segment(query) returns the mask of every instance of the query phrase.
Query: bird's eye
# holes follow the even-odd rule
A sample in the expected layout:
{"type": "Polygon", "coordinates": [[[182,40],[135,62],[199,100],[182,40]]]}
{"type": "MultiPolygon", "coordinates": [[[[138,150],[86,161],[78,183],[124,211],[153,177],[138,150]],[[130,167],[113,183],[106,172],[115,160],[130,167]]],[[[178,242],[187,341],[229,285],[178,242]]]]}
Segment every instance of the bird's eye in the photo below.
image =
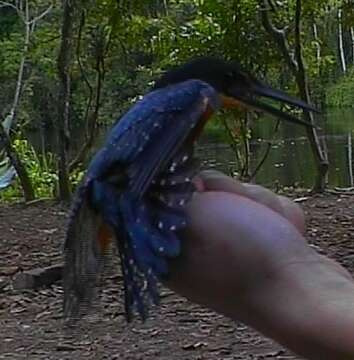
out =
{"type": "Polygon", "coordinates": [[[251,80],[249,76],[245,73],[241,71],[237,71],[232,73],[232,81],[240,85],[249,85],[251,80]]]}

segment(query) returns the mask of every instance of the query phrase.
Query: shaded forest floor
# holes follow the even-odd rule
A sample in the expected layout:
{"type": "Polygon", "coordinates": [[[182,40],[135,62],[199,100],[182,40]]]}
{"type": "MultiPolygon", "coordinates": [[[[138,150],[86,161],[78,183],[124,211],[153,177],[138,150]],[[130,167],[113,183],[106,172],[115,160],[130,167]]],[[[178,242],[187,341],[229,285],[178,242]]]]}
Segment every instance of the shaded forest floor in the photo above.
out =
{"type": "MultiPolygon", "coordinates": [[[[61,314],[62,289],[60,284],[34,291],[16,291],[12,289],[11,280],[14,275],[21,271],[55,264],[61,262],[61,248],[65,226],[65,220],[67,209],[56,204],[48,202],[30,206],[18,205],[0,205],[0,359],[189,359],[193,360],[222,359],[299,359],[274,343],[241,324],[236,324],[210,311],[193,304],[163,288],[162,304],[159,310],[153,311],[152,317],[145,325],[137,322],[127,325],[124,320],[120,284],[121,277],[112,271],[107,274],[100,303],[94,311],[80,323],[80,329],[70,330],[63,326],[61,314]]],[[[302,204],[307,214],[308,222],[308,239],[318,250],[336,259],[354,274],[354,196],[326,194],[307,198],[302,204]]]]}

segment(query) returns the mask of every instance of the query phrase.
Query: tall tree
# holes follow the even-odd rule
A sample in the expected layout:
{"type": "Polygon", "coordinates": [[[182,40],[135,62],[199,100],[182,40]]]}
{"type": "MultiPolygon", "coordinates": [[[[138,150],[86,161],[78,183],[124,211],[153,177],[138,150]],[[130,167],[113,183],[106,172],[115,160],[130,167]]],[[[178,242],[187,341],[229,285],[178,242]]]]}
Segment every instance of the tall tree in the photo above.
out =
{"type": "Polygon", "coordinates": [[[76,16],[77,4],[76,0],[63,0],[63,16],[61,32],[61,43],[57,61],[58,73],[60,84],[59,83],[58,102],[58,120],[57,124],[58,140],[58,168],[59,190],[59,196],[61,200],[70,200],[71,194],[68,166],[68,150],[70,141],[69,122],[70,101],[71,91],[71,76],[70,72],[74,47],[74,28],[76,16]]]}
{"type": "Polygon", "coordinates": [[[351,40],[352,46],[352,63],[354,66],[354,27],[350,27],[351,40]]]}
{"type": "MultiPolygon", "coordinates": [[[[285,29],[278,29],[273,23],[270,16],[270,5],[267,0],[263,0],[263,7],[261,12],[262,16],[263,25],[265,29],[277,45],[295,78],[300,96],[306,103],[311,103],[309,87],[304,63],[301,36],[301,26],[302,4],[301,0],[296,0],[295,11],[294,50],[292,50],[287,39],[285,29]]],[[[314,184],[313,191],[323,191],[326,186],[329,163],[326,151],[326,146],[321,144],[316,128],[312,128],[307,128],[307,134],[315,161],[317,171],[317,175],[314,184]]],[[[313,114],[307,111],[304,114],[305,119],[315,126],[313,114]]]]}

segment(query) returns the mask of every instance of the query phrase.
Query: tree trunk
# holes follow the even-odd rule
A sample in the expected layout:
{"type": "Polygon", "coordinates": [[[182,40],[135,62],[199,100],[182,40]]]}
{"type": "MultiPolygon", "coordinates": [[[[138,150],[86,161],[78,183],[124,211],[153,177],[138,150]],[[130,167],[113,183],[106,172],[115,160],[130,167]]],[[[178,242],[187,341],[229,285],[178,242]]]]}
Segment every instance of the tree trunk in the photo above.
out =
{"type": "Polygon", "coordinates": [[[317,65],[319,68],[321,61],[321,47],[318,36],[318,30],[317,25],[314,21],[313,26],[313,28],[314,38],[316,46],[316,55],[317,65]]]}
{"type": "Polygon", "coordinates": [[[352,63],[354,66],[354,29],[352,26],[350,29],[351,36],[352,48],[352,63]]]}
{"type": "Polygon", "coordinates": [[[240,121],[242,121],[241,125],[242,139],[244,150],[244,164],[241,175],[241,178],[245,180],[245,181],[249,181],[251,177],[251,171],[250,167],[251,161],[250,147],[250,143],[248,135],[248,131],[250,127],[250,112],[246,112],[245,117],[240,121]]]}
{"type": "Polygon", "coordinates": [[[35,195],[30,178],[17,153],[13,147],[11,143],[10,138],[0,122],[0,142],[4,147],[8,156],[18,175],[20,180],[24,195],[25,201],[27,202],[31,201],[35,199],[35,195]]]}
{"type": "Polygon", "coordinates": [[[349,185],[350,187],[354,187],[354,183],[353,166],[353,160],[352,141],[352,133],[350,130],[348,133],[348,161],[349,179],[349,185]]]}
{"type": "Polygon", "coordinates": [[[339,51],[342,69],[343,73],[346,73],[347,69],[345,58],[345,55],[343,41],[342,20],[342,11],[340,8],[338,11],[338,39],[339,51]]]}
{"type": "Polygon", "coordinates": [[[101,104],[101,97],[105,73],[105,66],[104,62],[110,41],[110,35],[107,41],[105,37],[97,35],[96,46],[100,49],[96,51],[96,64],[95,68],[96,72],[96,81],[94,86],[90,83],[83,67],[80,56],[80,45],[84,22],[84,15],[82,15],[77,43],[77,59],[82,75],[89,90],[90,94],[84,118],[86,126],[86,139],[73,160],[69,163],[69,171],[74,170],[78,165],[84,161],[89,151],[94,143],[95,138],[97,135],[99,111],[101,104]]]}
{"type": "MultiPolygon", "coordinates": [[[[307,77],[302,54],[301,35],[301,19],[302,5],[301,0],[297,0],[296,3],[295,30],[295,54],[297,65],[297,70],[295,76],[301,99],[308,103],[311,103],[307,77]]],[[[314,191],[324,191],[327,182],[328,168],[329,167],[327,155],[323,150],[315,127],[311,128],[307,126],[307,134],[315,161],[317,169],[317,173],[314,186],[314,191]]],[[[315,125],[313,113],[305,110],[304,116],[307,121],[312,124],[315,125]]]]}
{"type": "MultiPolygon", "coordinates": [[[[327,156],[326,151],[323,150],[316,128],[307,127],[306,129],[308,138],[315,160],[317,171],[313,189],[316,192],[321,192],[325,189],[327,182],[328,171],[329,165],[327,156]]],[[[307,103],[311,103],[306,75],[303,68],[301,66],[296,76],[296,80],[299,91],[300,96],[302,100],[306,101],[307,103]]],[[[304,113],[304,117],[307,122],[314,124],[314,117],[312,112],[306,111],[304,113]]]]}
{"type": "Polygon", "coordinates": [[[10,123],[13,125],[16,121],[17,109],[18,109],[23,83],[23,77],[27,54],[29,49],[30,41],[30,24],[29,5],[27,0],[25,6],[25,13],[24,11],[25,19],[25,41],[21,60],[17,78],[17,82],[15,92],[13,104],[10,113],[11,118],[10,123]]]}
{"type": "Polygon", "coordinates": [[[63,16],[63,21],[61,31],[61,43],[57,61],[59,80],[60,79],[58,101],[58,120],[57,124],[58,144],[58,167],[59,189],[59,198],[66,201],[70,200],[71,194],[68,168],[67,161],[68,153],[67,155],[70,140],[69,125],[69,113],[70,105],[71,85],[70,68],[74,45],[73,44],[75,13],[76,8],[75,0],[63,0],[63,5],[64,9],[63,16]]]}

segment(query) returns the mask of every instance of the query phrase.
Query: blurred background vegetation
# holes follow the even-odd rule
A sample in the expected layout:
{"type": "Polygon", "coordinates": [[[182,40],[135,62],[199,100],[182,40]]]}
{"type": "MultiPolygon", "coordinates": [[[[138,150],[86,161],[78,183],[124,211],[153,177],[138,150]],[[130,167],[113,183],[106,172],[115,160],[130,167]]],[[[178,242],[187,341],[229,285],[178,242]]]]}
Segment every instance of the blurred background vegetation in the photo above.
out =
{"type": "MultiPolygon", "coordinates": [[[[67,198],[80,179],[91,155],[103,140],[108,127],[115,123],[125,111],[147,91],[162,71],[196,56],[211,55],[236,60],[246,68],[272,85],[299,96],[296,78],[273,34],[264,26],[265,14],[276,31],[283,36],[290,60],[296,62],[297,40],[300,44],[311,101],[323,112],[315,121],[322,129],[318,134],[325,157],[329,162],[329,172],[326,176],[326,186],[353,187],[352,137],[354,126],[354,1],[321,1],[197,0],[64,0],[60,1],[40,0],[0,1],[0,119],[2,126],[0,140],[0,199],[7,200],[21,198],[24,194],[26,200],[45,197],[67,198]],[[12,177],[22,166],[23,176],[12,177]],[[297,28],[300,32],[296,39],[297,28]]],[[[316,166],[305,130],[253,114],[221,113],[208,126],[198,149],[205,166],[218,168],[228,173],[278,189],[284,187],[312,187],[316,181],[316,166]]]]}

